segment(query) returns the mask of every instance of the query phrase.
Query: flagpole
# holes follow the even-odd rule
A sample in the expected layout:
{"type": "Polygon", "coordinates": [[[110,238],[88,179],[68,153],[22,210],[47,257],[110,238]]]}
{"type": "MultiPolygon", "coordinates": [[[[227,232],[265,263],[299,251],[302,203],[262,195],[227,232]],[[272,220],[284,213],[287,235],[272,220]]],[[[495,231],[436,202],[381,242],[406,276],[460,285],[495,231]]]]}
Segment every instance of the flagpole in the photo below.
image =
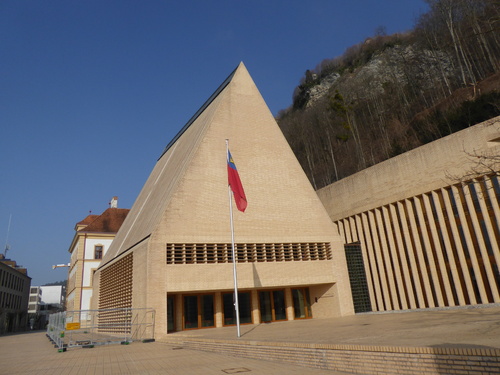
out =
{"type": "MultiPolygon", "coordinates": [[[[234,303],[236,316],[237,328],[237,338],[241,337],[240,330],[239,304],[238,295],[237,275],[236,264],[235,244],[234,235],[233,213],[232,204],[232,193],[230,185],[228,184],[229,205],[230,211],[230,217],[231,239],[232,251],[233,267],[234,289],[234,296],[235,294],[234,303]]],[[[227,162],[229,162],[229,156],[228,139],[226,139],[226,154],[227,162]]]]}

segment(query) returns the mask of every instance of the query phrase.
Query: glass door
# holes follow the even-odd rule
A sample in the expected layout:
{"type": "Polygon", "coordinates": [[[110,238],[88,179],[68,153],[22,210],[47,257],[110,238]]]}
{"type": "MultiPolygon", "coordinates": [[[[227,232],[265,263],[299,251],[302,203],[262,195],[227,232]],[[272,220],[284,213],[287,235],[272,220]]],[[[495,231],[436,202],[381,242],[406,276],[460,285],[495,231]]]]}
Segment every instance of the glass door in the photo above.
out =
{"type": "Polygon", "coordinates": [[[261,319],[262,322],[269,322],[281,320],[286,320],[286,312],[285,295],[284,290],[276,290],[272,291],[260,291],[259,294],[260,309],[261,319]]]}
{"type": "Polygon", "coordinates": [[[184,296],[184,328],[187,329],[198,328],[198,296],[194,295],[190,295],[188,296],[184,296]]]}
{"type": "MultiPolygon", "coordinates": [[[[240,323],[243,324],[252,323],[251,306],[251,292],[244,292],[238,293],[239,311],[240,319],[240,323]]],[[[234,302],[234,292],[230,293],[223,293],[222,297],[223,299],[224,325],[236,325],[236,318],[234,302]]]]}
{"type": "Polygon", "coordinates": [[[283,290],[280,290],[272,292],[273,296],[274,320],[278,321],[279,320],[286,320],[286,311],[285,298],[285,294],[283,290]]]}
{"type": "Polygon", "coordinates": [[[295,319],[304,319],[312,317],[309,299],[309,292],[308,288],[301,288],[299,289],[292,289],[292,294],[294,309],[294,315],[295,319]]]}
{"type": "Polygon", "coordinates": [[[191,329],[209,327],[215,327],[214,310],[214,296],[211,294],[205,294],[203,295],[187,295],[183,296],[184,306],[183,317],[184,325],[184,329],[191,329]]]}
{"type": "Polygon", "coordinates": [[[271,292],[269,291],[263,291],[259,293],[260,310],[261,316],[261,322],[269,322],[273,321],[272,315],[272,311],[271,292]]]}
{"type": "Polygon", "coordinates": [[[201,327],[212,327],[215,325],[214,316],[214,304],[213,295],[201,295],[200,299],[201,327]]]}
{"type": "Polygon", "coordinates": [[[171,332],[175,331],[175,306],[174,302],[175,300],[174,296],[168,296],[167,299],[167,332],[171,332]]]}
{"type": "Polygon", "coordinates": [[[239,304],[240,322],[242,324],[249,324],[253,322],[252,318],[251,299],[251,293],[249,292],[245,292],[243,293],[238,293],[239,304]]]}

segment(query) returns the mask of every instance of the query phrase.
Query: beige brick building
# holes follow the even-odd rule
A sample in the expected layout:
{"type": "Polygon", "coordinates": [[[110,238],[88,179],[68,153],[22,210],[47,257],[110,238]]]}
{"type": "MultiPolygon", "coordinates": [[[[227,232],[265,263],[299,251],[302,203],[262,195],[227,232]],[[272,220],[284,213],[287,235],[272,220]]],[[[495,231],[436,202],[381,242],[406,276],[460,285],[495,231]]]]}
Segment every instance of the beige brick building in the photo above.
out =
{"type": "Polygon", "coordinates": [[[346,244],[346,254],[351,275],[360,270],[357,278],[351,280],[355,311],[380,311],[500,303],[500,247],[500,182],[498,177],[500,148],[500,116],[388,160],[319,190],[318,194],[346,244]],[[478,173],[459,182],[455,177],[465,176],[474,170],[478,173]]]}
{"type": "Polygon", "coordinates": [[[168,145],[159,159],[121,228],[95,274],[93,304],[94,308],[147,307],[156,309],[155,336],[159,338],[171,331],[230,325],[235,324],[229,204],[226,163],[226,138],[239,173],[249,202],[245,213],[234,210],[236,253],[241,324],[339,316],[354,314],[342,239],[309,182],[244,65],[240,64],[168,145]]]}

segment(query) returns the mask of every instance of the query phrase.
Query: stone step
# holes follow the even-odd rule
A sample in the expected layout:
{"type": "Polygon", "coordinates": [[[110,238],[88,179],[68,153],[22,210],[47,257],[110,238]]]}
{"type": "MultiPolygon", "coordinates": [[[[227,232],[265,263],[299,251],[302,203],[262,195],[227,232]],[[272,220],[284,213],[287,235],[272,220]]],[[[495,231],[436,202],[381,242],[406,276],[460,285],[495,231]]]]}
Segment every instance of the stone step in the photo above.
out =
{"type": "Polygon", "coordinates": [[[185,337],[177,337],[173,335],[160,341],[182,348],[211,352],[222,353],[232,356],[282,362],[302,366],[349,373],[364,374],[424,374],[500,374],[500,349],[488,348],[461,347],[457,348],[433,347],[383,347],[356,345],[341,345],[297,343],[246,341],[205,339],[185,337]]]}

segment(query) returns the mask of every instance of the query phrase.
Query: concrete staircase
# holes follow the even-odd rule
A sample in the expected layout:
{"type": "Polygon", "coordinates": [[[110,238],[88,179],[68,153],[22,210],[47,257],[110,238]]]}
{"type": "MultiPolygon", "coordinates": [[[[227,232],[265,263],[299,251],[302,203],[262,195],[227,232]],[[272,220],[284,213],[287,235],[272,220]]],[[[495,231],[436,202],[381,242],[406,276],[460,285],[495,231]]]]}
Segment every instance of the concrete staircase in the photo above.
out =
{"type": "Polygon", "coordinates": [[[196,350],[221,353],[233,356],[284,362],[306,367],[317,368],[356,374],[406,374],[500,374],[500,349],[470,347],[384,347],[353,345],[342,345],[278,342],[251,341],[237,340],[222,340],[190,337],[179,334],[174,334],[160,341],[179,347],[196,350]]]}

